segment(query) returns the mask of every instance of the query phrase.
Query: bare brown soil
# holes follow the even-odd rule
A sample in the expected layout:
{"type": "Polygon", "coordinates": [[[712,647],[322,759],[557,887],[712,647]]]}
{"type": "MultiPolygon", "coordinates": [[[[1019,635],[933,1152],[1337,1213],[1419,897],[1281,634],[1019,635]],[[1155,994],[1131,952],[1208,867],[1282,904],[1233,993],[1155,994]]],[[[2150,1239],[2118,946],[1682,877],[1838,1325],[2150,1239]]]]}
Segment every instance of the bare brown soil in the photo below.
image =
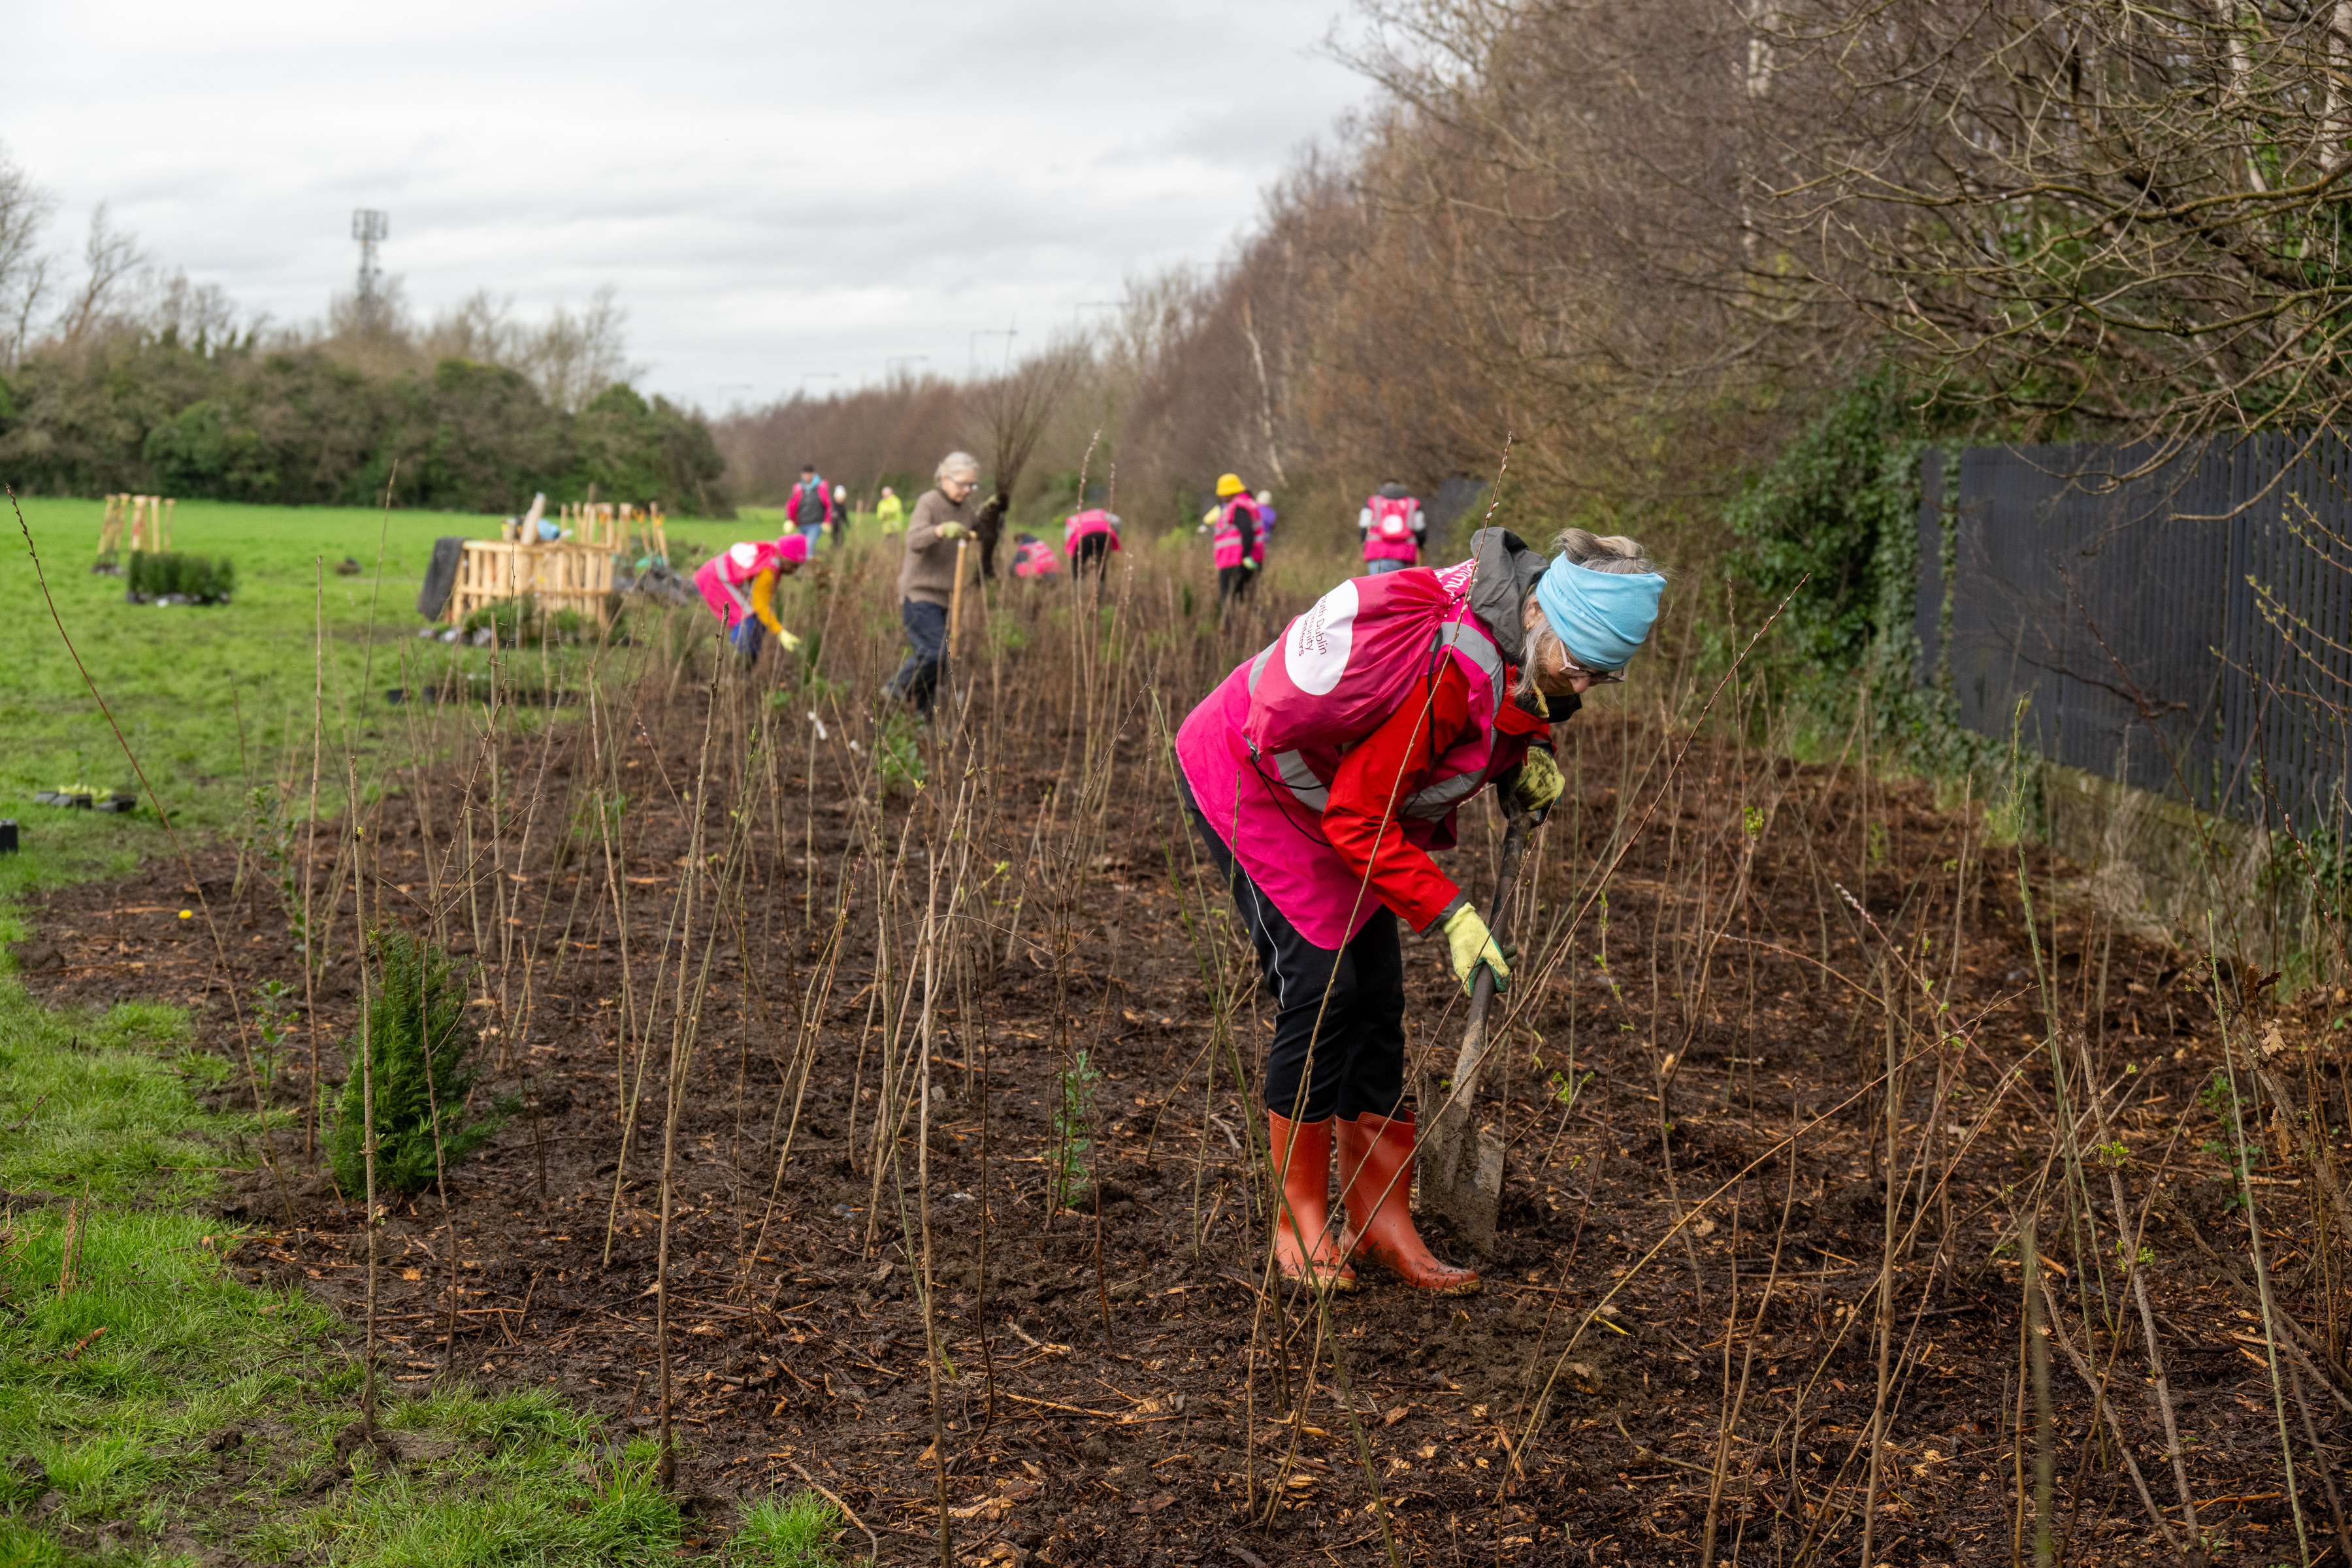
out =
{"type": "MultiPolygon", "coordinates": [[[[370,917],[435,931],[474,963],[502,1093],[526,1107],[438,1193],[395,1204],[382,1233],[384,1372],[404,1388],[443,1375],[554,1388],[639,1429],[657,1419],[655,1284],[666,1059],[691,1036],[677,1126],[668,1310],[681,1491],[713,1500],[814,1479],[853,1509],[889,1562],[933,1555],[942,1487],[961,1561],[1264,1564],[1385,1562],[1375,1488],[1412,1562],[1685,1563],[1855,1561],[1882,1385],[1887,1432],[1869,1525],[1874,1561],[2005,1563],[2044,1430],[2067,1560],[2116,1563],[2168,1557],[2063,1352],[2050,1352],[2048,1427],[2020,1391],[2022,1279],[2011,1224],[2037,1184],[2054,1194],[2052,1059],[2014,852],[1926,790],[1706,742],[1667,784],[1656,731],[1589,713],[1560,732],[1574,787],[1532,861],[1507,1069],[1482,1110],[1511,1140],[1500,1246],[1477,1298],[1433,1302],[1377,1273],[1328,1312],[1267,1285],[1246,1099],[1219,1059],[1203,964],[1248,970],[1217,887],[1198,875],[1144,724],[1118,739],[1110,803],[1081,866],[1055,849],[1084,735],[1037,714],[986,777],[975,920],[924,969],[920,921],[960,781],[861,805],[861,755],[793,731],[768,790],[721,783],[757,773],[723,738],[703,801],[704,853],[716,856],[737,803],[755,809],[734,898],[685,908],[706,724],[692,682],[604,752],[584,721],[502,744],[496,808],[486,752],[415,773],[379,808],[360,862],[370,917]],[[924,1329],[917,1115],[876,1181],[878,1066],[890,1041],[919,1040],[923,996],[932,1005],[929,1233],[941,1350],[936,1405],[924,1329]],[[1080,1047],[1101,1071],[1089,1166],[1108,1201],[1097,1215],[1047,1202],[1055,1073],[1080,1047]],[[1894,1117],[1893,1331],[1882,1363],[1875,1283],[1888,1248],[1886,1107],[1874,1087],[1891,1050],[1906,1064],[1894,1117]],[[632,795],[619,862],[565,829],[599,774],[632,795]],[[1840,901],[1842,884],[1953,1004],[1940,1031],[1898,977],[1881,999],[1885,942],[1840,901]],[[1575,938],[1575,963],[1543,940],[1654,801],[1661,804],[1575,938]],[[625,1095],[649,1041],[636,1124],[607,1256],[625,1095]],[[681,957],[709,953],[709,985],[690,1029],[677,1016],[681,957]],[[803,1016],[814,1025],[814,1070],[794,1103],[803,1016]]],[[[2201,1524],[2254,1563],[2294,1556],[2259,1318],[2187,1234],[2249,1267],[2200,1094],[2220,1058],[2203,972],[2107,924],[2064,891],[2072,872],[2025,854],[2062,1031],[2096,1063],[2134,1224],[2158,1185],[2147,1270],[2201,1524]]],[[[275,886],[226,846],[203,854],[196,880],[226,940],[225,978],[173,866],[48,897],[24,978],[48,1003],[187,1002],[210,1048],[238,1055],[227,994],[301,973],[275,886]]],[[[227,1213],[253,1228],[235,1259],[257,1281],[298,1284],[357,1321],[364,1250],[357,1210],[282,1132],[278,1169],[236,1175],[227,1213]]],[[[2115,1263],[2048,1218],[2040,1236],[2066,1341],[2108,1367],[2123,1431],[2158,1503],[2179,1517],[2173,1474],[2115,1263]]],[[[2285,1186],[2265,1219],[2273,1281],[2341,1367],[2346,1313],[2309,1196],[2285,1186]]],[[[1408,939],[1413,1047],[1450,1053],[1463,1008],[1438,951],[1408,939]]],[[[356,1016],[347,876],[317,1022],[331,1082],[356,1016]]],[[[1479,886],[1499,832],[1480,802],[1450,863],[1479,886]]],[[[2338,1455],[2347,1428],[2324,1377],[2303,1379],[2319,1439],[2338,1455]]],[[[1245,1058],[1271,1027],[1263,998],[1239,994],[1231,1023],[1245,1058]]],[[[2335,1039],[2323,999],[2282,1016],[2287,1043],[2335,1039]]],[[[2336,1533],[2316,1473],[2305,1473],[2315,1550],[2336,1533]]],[[[2327,1095],[2344,1092],[2333,1053],[2309,1067],[2327,1095]]],[[[2115,1244],[2104,1165],[2088,1196],[2115,1244]]],[[[278,1096],[309,1099],[302,1062],[278,1096]]]]}

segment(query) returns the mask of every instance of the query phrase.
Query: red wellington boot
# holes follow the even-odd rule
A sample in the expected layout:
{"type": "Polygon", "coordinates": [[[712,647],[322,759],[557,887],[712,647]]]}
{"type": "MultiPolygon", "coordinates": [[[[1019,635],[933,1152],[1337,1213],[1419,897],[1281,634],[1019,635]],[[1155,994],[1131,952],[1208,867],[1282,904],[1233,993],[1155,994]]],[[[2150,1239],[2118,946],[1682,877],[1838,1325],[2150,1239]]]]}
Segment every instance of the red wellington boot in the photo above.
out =
{"type": "Polygon", "coordinates": [[[1482,1285],[1475,1271],[1442,1263],[1431,1254],[1413,1225],[1409,1204],[1416,1143],[1413,1110],[1405,1109],[1391,1119],[1367,1113],[1353,1120],[1337,1119],[1339,1175],[1349,1221],[1341,1244],[1345,1258],[1367,1257],[1382,1264],[1410,1286],[1447,1297],[1477,1294],[1482,1285]]]}
{"type": "Polygon", "coordinates": [[[1286,1278],[1300,1279],[1307,1270],[1310,1255],[1316,1270],[1327,1278],[1334,1289],[1346,1293],[1357,1289],[1353,1271],[1346,1266],[1330,1235],[1328,1207],[1333,1119],[1293,1122],[1269,1110],[1267,1114],[1270,1155],[1284,1196],[1276,1225],[1276,1248],[1278,1264],[1286,1278]],[[1312,1238],[1311,1248],[1301,1242],[1302,1235],[1312,1238]]]}

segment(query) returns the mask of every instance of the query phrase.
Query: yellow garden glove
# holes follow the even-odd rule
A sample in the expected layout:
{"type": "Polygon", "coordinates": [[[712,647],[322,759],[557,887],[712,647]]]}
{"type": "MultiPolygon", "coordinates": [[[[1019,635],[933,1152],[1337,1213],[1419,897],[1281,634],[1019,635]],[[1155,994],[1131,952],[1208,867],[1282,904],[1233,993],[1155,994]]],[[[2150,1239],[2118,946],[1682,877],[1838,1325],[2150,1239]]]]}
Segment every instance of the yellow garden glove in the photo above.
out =
{"type": "Polygon", "coordinates": [[[955,522],[950,522],[939,526],[935,531],[936,537],[940,540],[952,542],[961,540],[966,537],[970,531],[964,525],[955,522]]]}
{"type": "Polygon", "coordinates": [[[1538,746],[1530,748],[1515,772],[1513,793],[1517,804],[1529,814],[1544,812],[1559,798],[1564,789],[1564,780],[1553,753],[1548,749],[1538,746]]]}
{"type": "Polygon", "coordinates": [[[1511,975],[1509,963],[1486,924],[1475,909],[1465,903],[1444,921],[1443,929],[1448,942],[1453,969],[1468,993],[1473,987],[1476,969],[1482,964],[1492,972],[1497,994],[1507,990],[1511,975]]]}
{"type": "Polygon", "coordinates": [[[803,639],[787,630],[780,629],[776,635],[782,647],[788,652],[797,653],[803,645],[803,639]]]}
{"type": "Polygon", "coordinates": [[[1254,559],[1245,559],[1242,563],[1245,570],[1255,572],[1261,569],[1260,563],[1254,559]]]}

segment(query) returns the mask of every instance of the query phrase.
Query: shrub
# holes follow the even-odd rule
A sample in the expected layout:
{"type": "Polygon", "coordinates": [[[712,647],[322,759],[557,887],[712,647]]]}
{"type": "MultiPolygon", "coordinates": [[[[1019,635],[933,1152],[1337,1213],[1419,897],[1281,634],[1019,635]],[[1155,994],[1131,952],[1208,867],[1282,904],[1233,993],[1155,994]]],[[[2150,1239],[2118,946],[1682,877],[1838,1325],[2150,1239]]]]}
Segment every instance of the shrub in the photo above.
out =
{"type": "Polygon", "coordinates": [[[518,598],[500,600],[478,607],[468,614],[460,630],[469,640],[475,633],[487,627],[494,632],[497,645],[503,647],[537,647],[543,639],[543,617],[534,597],[527,593],[518,598]]]}
{"type": "Polygon", "coordinates": [[[774,1493],[740,1507],[741,1521],[726,1550],[727,1558],[748,1568],[824,1568],[839,1561],[832,1544],[842,1525],[841,1516],[830,1502],[812,1490],[803,1489],[787,1496],[774,1493]]]}
{"type": "Polygon", "coordinates": [[[134,602],[146,602],[175,595],[198,604],[226,603],[234,590],[234,563],[226,557],[215,558],[173,552],[134,552],[131,554],[127,581],[128,595],[134,602]]]}
{"type": "Polygon", "coordinates": [[[550,611],[527,593],[518,598],[496,601],[469,612],[461,627],[461,635],[468,639],[486,626],[493,631],[498,646],[508,648],[534,647],[549,645],[588,645],[610,639],[617,635],[618,620],[609,632],[594,616],[566,606],[550,611]]]}
{"type": "Polygon", "coordinates": [[[928,781],[928,766],[921,751],[921,722],[906,709],[895,709],[885,720],[876,737],[877,763],[881,786],[886,795],[894,789],[920,789],[928,781]]]}
{"type": "MultiPolygon", "coordinates": [[[[436,1176],[436,1121],[440,1164],[453,1164],[492,1137],[514,1107],[501,1101],[486,1113],[469,1119],[465,1106],[480,1076],[479,1034],[468,1019],[465,986],[440,949],[400,931],[383,931],[370,942],[378,974],[366,1009],[364,1037],[373,1083],[378,1192],[412,1193],[430,1187],[436,1176]]],[[[355,1066],[343,1088],[338,1123],[329,1139],[329,1151],[344,1193],[364,1191],[363,1078],[355,1066]]]]}

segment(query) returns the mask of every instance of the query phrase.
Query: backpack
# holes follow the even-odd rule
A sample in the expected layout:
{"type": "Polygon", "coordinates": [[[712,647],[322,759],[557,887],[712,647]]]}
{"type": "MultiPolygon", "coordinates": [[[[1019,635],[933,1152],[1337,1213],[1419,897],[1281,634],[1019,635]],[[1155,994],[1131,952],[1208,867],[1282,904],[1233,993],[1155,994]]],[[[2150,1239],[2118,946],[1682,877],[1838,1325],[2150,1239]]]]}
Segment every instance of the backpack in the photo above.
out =
{"type": "Polygon", "coordinates": [[[1373,518],[1372,530],[1386,540],[1398,541],[1410,539],[1413,532],[1413,521],[1419,509],[1416,501],[1411,497],[1391,498],[1377,495],[1370,498],[1370,506],[1373,518]]]}

